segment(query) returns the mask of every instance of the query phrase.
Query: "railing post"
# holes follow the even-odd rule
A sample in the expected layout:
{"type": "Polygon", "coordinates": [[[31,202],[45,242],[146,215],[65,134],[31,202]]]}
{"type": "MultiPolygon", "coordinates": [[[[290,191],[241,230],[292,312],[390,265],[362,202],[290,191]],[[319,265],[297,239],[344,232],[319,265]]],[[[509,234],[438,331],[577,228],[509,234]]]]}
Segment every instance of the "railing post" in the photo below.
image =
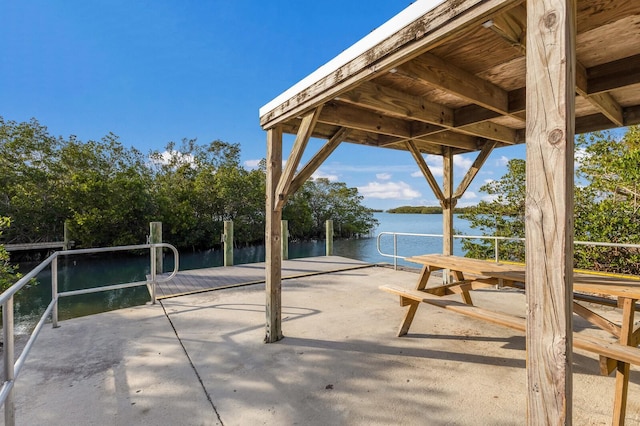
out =
{"type": "Polygon", "coordinates": [[[288,245],[289,237],[288,224],[288,220],[282,220],[281,223],[282,236],[281,240],[282,244],[282,260],[287,260],[288,258],[288,253],[289,243],[288,245]]]}
{"type": "MultiPolygon", "coordinates": [[[[158,244],[163,242],[162,232],[162,222],[150,222],[150,233],[149,244],[158,244]]],[[[156,249],[155,263],[156,269],[156,273],[162,273],[163,269],[162,247],[156,249]]]]}
{"type": "Polygon", "coordinates": [[[59,328],[58,321],[58,257],[56,256],[52,261],[51,268],[51,272],[52,276],[51,281],[52,299],[54,303],[52,311],[52,328],[59,328]]]}
{"type": "Polygon", "coordinates": [[[233,255],[233,221],[224,221],[223,245],[224,253],[224,266],[233,266],[234,262],[233,255]]]}
{"type": "Polygon", "coordinates": [[[494,247],[495,262],[498,263],[499,261],[499,242],[498,238],[495,238],[494,240],[495,242],[494,247]]]}
{"type": "MultiPolygon", "coordinates": [[[[3,356],[4,378],[4,382],[14,382],[14,365],[15,361],[14,344],[14,327],[13,304],[13,296],[11,296],[2,307],[3,329],[3,356]]],[[[5,425],[10,426],[15,425],[15,411],[14,392],[13,387],[9,392],[4,403],[5,425]]]]}
{"type": "Polygon", "coordinates": [[[333,254],[333,241],[334,233],[333,224],[333,220],[327,220],[326,223],[326,256],[332,256],[333,254]]]}
{"type": "Polygon", "coordinates": [[[64,242],[63,246],[63,250],[70,250],[69,230],[68,229],[68,220],[65,220],[63,226],[63,242],[64,242]]]}
{"type": "Polygon", "coordinates": [[[156,304],[156,290],[157,258],[156,260],[157,254],[157,249],[152,245],[150,249],[150,265],[151,287],[151,298],[152,304],[156,304]]]}
{"type": "Polygon", "coordinates": [[[397,235],[395,232],[393,235],[393,240],[394,252],[393,250],[394,256],[394,270],[397,270],[397,235]]]}

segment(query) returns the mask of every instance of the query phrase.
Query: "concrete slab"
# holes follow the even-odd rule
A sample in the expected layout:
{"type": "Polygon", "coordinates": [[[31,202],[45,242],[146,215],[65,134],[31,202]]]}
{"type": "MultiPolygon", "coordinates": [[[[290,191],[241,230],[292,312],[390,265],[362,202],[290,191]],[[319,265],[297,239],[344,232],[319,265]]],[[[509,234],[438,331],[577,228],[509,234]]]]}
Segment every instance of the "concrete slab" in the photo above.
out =
{"type": "MultiPolygon", "coordinates": [[[[161,306],[146,306],[62,322],[61,329],[44,331],[18,385],[18,424],[103,424],[346,425],[486,425],[524,425],[526,414],[526,382],[524,337],[517,332],[425,305],[420,307],[408,337],[394,337],[404,311],[393,296],[377,289],[379,285],[391,283],[412,287],[417,277],[416,273],[375,267],[294,279],[283,282],[283,341],[264,345],[264,284],[162,300],[168,319],[161,306]]],[[[596,356],[576,352],[574,372],[574,424],[588,425],[611,424],[614,378],[599,376],[596,356]]],[[[476,304],[513,313],[524,313],[524,295],[518,290],[474,291],[476,304]]],[[[630,386],[627,425],[640,424],[640,375],[635,367],[630,386]]],[[[580,321],[580,332],[597,332],[580,321]]]]}

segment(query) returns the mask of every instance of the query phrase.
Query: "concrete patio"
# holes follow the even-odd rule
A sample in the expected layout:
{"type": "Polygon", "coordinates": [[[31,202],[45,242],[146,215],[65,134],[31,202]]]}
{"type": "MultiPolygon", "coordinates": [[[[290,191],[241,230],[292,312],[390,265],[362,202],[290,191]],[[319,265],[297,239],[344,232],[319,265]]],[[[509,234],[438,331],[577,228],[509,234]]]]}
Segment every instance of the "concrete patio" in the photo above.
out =
{"type": "MultiPolygon", "coordinates": [[[[275,344],[264,344],[265,302],[264,284],[166,299],[159,304],[136,307],[62,322],[60,329],[45,328],[16,385],[17,425],[132,425],[391,425],[513,425],[526,423],[526,382],[524,336],[517,332],[425,305],[421,306],[408,336],[398,339],[396,332],[404,311],[396,297],[378,290],[379,285],[393,283],[413,288],[418,274],[381,267],[353,270],[283,281],[283,327],[285,339],[275,344]]],[[[574,353],[574,424],[589,425],[611,424],[614,378],[599,376],[597,358],[590,353],[574,353]]],[[[524,296],[519,290],[475,291],[475,304],[515,314],[524,313],[524,296]]],[[[630,383],[627,425],[640,424],[640,373],[635,370],[630,383]]],[[[599,332],[576,317],[576,330],[581,333],[599,332]]],[[[603,315],[617,315],[612,308],[603,315]]]]}

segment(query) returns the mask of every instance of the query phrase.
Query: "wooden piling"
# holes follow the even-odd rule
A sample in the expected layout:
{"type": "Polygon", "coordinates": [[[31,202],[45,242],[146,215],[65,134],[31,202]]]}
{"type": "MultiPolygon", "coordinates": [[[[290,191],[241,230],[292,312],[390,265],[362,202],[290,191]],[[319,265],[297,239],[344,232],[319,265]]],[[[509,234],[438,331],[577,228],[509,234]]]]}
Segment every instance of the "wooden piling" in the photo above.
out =
{"type": "Polygon", "coordinates": [[[233,253],[234,244],[233,246],[233,221],[224,221],[223,245],[224,255],[224,266],[233,266],[234,262],[233,253]]]}
{"type": "MultiPolygon", "coordinates": [[[[154,244],[162,243],[162,222],[150,222],[150,226],[149,243],[154,244]]],[[[156,248],[156,271],[159,275],[163,270],[163,265],[162,248],[156,248]]]]}
{"type": "Polygon", "coordinates": [[[282,244],[282,260],[288,260],[288,250],[289,246],[288,243],[289,237],[288,224],[288,220],[282,220],[281,222],[282,244]]]}
{"type": "Polygon", "coordinates": [[[333,243],[334,235],[333,220],[327,220],[325,226],[326,224],[326,256],[332,256],[333,254],[333,243]]]}

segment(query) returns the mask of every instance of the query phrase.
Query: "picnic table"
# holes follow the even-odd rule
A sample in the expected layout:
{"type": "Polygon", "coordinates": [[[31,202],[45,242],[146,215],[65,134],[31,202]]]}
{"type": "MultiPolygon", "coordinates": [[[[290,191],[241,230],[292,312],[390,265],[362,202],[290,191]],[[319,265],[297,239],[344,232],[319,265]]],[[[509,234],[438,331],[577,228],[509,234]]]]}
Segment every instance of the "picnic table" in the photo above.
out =
{"type": "MultiPolygon", "coordinates": [[[[574,347],[598,354],[600,358],[600,371],[604,376],[616,372],[616,387],[614,403],[614,424],[624,424],[630,369],[630,365],[640,365],[640,326],[634,327],[634,315],[637,302],[640,298],[640,281],[629,278],[590,274],[575,272],[573,279],[574,300],[573,312],[597,327],[609,333],[614,339],[605,339],[574,334],[573,339],[574,347]],[[584,304],[580,300],[603,304],[615,304],[622,310],[622,321],[618,324],[600,315],[584,304]]],[[[423,265],[415,289],[408,289],[392,285],[381,286],[380,289],[400,296],[400,305],[408,307],[399,329],[398,336],[407,335],[420,303],[424,303],[525,332],[525,318],[494,311],[474,306],[471,296],[471,291],[483,288],[501,286],[525,288],[526,270],[523,265],[499,263],[448,255],[431,254],[412,257],[405,260],[423,265]],[[454,281],[434,287],[427,287],[431,272],[446,269],[454,281]],[[463,298],[461,302],[443,296],[458,294],[463,298]]]]}

